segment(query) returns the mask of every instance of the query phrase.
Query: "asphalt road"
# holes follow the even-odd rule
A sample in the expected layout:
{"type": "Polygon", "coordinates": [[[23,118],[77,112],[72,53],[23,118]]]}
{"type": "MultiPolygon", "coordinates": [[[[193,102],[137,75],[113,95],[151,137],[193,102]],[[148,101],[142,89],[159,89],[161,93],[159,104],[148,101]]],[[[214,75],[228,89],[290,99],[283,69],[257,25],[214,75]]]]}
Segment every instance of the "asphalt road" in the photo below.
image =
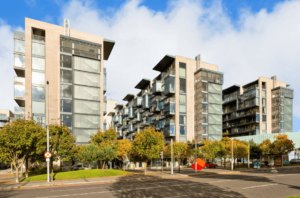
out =
{"type": "Polygon", "coordinates": [[[227,197],[236,198],[241,197],[270,198],[292,196],[300,196],[300,168],[292,168],[288,169],[283,169],[276,173],[248,173],[192,177],[185,178],[167,179],[133,182],[119,182],[113,183],[73,186],[27,189],[4,191],[0,191],[0,197],[7,198],[64,198],[68,197],[81,198],[92,198],[96,197],[113,198],[142,198],[147,197],[160,198],[187,197],[191,198],[198,197],[219,197],[227,197]]]}

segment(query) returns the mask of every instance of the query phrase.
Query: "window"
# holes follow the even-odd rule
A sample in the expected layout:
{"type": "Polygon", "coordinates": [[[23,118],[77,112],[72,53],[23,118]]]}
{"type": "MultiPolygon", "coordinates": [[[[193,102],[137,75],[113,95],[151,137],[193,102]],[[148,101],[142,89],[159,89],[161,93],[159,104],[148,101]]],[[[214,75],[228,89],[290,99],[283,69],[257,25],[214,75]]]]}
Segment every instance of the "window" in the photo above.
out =
{"type": "Polygon", "coordinates": [[[265,106],[266,106],[266,99],[264,98],[262,98],[262,105],[265,106]]]}
{"type": "Polygon", "coordinates": [[[60,111],[63,112],[67,112],[71,113],[72,111],[72,100],[65,99],[61,99],[60,102],[60,111]]]}
{"type": "Polygon", "coordinates": [[[75,55],[74,60],[74,69],[85,71],[97,73],[100,73],[100,61],[89,59],[80,57],[76,57],[75,55]]]}
{"type": "Polygon", "coordinates": [[[72,115],[67,115],[61,114],[61,121],[63,125],[68,127],[72,127],[72,115]]]}
{"type": "Polygon", "coordinates": [[[208,99],[209,103],[210,103],[222,104],[222,95],[209,93],[208,95],[208,99]]]}
{"type": "Polygon", "coordinates": [[[222,105],[214,104],[209,104],[208,107],[208,113],[218,114],[222,114],[222,105]]]}
{"type": "Polygon", "coordinates": [[[25,56],[16,54],[14,56],[14,66],[19,67],[23,67],[24,69],[25,65],[25,56]]]}
{"type": "Polygon", "coordinates": [[[41,70],[43,70],[44,72],[45,68],[45,59],[43,58],[32,57],[32,69],[41,70]]]}
{"type": "Polygon", "coordinates": [[[32,113],[41,114],[45,114],[45,102],[32,101],[32,113]]]}
{"type": "Polygon", "coordinates": [[[180,93],[186,93],[186,79],[180,79],[180,93]]]}
{"type": "Polygon", "coordinates": [[[207,104],[202,104],[202,113],[207,113],[207,104]]]}
{"type": "Polygon", "coordinates": [[[14,85],[14,97],[18,97],[23,98],[25,97],[25,86],[23,85],[14,85]]]}
{"type": "Polygon", "coordinates": [[[182,113],[186,113],[186,105],[179,105],[179,112],[182,113]]]}
{"type": "Polygon", "coordinates": [[[44,127],[45,127],[45,116],[39,115],[35,116],[33,116],[33,120],[37,123],[40,123],[38,124],[44,127]]]}
{"type": "Polygon", "coordinates": [[[63,67],[68,68],[72,68],[72,56],[64,55],[61,54],[60,57],[60,66],[63,67]]]}
{"type": "Polygon", "coordinates": [[[74,97],[79,99],[83,99],[90,100],[100,101],[100,89],[98,88],[88,87],[75,85],[74,88],[75,89],[74,93],[74,97]]]}
{"type": "Polygon", "coordinates": [[[85,101],[79,100],[75,100],[74,103],[74,112],[76,113],[93,114],[100,114],[100,102],[85,101]]]}
{"type": "Polygon", "coordinates": [[[208,126],[206,125],[202,125],[202,134],[207,134],[208,132],[208,126]]]}
{"type": "Polygon", "coordinates": [[[211,124],[222,124],[222,115],[215,115],[209,114],[208,117],[208,123],[211,124]]]}
{"type": "Polygon", "coordinates": [[[267,130],[267,124],[266,123],[262,123],[262,130],[265,131],[267,130]]]}
{"type": "Polygon", "coordinates": [[[76,84],[85,85],[89,86],[100,87],[100,74],[94,74],[85,72],[75,71],[74,72],[74,83],[76,84]]]}
{"type": "Polygon", "coordinates": [[[68,70],[65,70],[61,69],[60,72],[60,81],[63,83],[72,83],[72,71],[68,70]]]}
{"type": "Polygon", "coordinates": [[[208,123],[208,115],[207,114],[203,114],[202,117],[202,123],[208,123]]]}
{"type": "Polygon", "coordinates": [[[32,99],[39,99],[44,100],[45,98],[45,88],[41,87],[32,86],[32,99]]]}
{"type": "Polygon", "coordinates": [[[186,104],[186,95],[179,95],[179,103],[184,104],[186,104]]]}
{"type": "Polygon", "coordinates": [[[211,83],[209,83],[208,86],[208,91],[212,93],[215,93],[222,94],[222,85],[215,84],[211,83]]]}
{"type": "Polygon", "coordinates": [[[262,97],[265,98],[266,98],[266,90],[262,90],[262,97]]]}
{"type": "Polygon", "coordinates": [[[100,126],[100,116],[85,115],[81,115],[75,114],[74,122],[74,126],[80,128],[99,128],[100,126]]]}
{"type": "Polygon", "coordinates": [[[208,91],[208,83],[204,82],[202,82],[202,91],[208,91]]]}
{"type": "Polygon", "coordinates": [[[262,113],[264,114],[268,113],[266,111],[266,107],[262,107],[262,113]]]}
{"type": "Polygon", "coordinates": [[[36,72],[32,72],[32,84],[43,85],[45,85],[45,74],[43,73],[36,72]]]}
{"type": "Polygon", "coordinates": [[[262,115],[262,121],[265,122],[266,122],[266,115],[262,115]]]}
{"type": "Polygon", "coordinates": [[[255,118],[256,122],[259,122],[259,114],[256,114],[256,120],[255,118]]]}
{"type": "Polygon", "coordinates": [[[61,85],[61,96],[60,97],[72,98],[72,86],[70,85],[61,85]]]}
{"type": "Polygon", "coordinates": [[[180,126],[180,135],[186,135],[186,126],[180,126]]]}
{"type": "Polygon", "coordinates": [[[180,115],[179,118],[179,123],[182,124],[186,124],[186,115],[180,115]]]}
{"type": "Polygon", "coordinates": [[[25,41],[21,40],[14,39],[14,51],[16,52],[25,53],[25,41]]]}
{"type": "Polygon", "coordinates": [[[36,43],[33,42],[32,45],[32,55],[44,56],[43,57],[45,56],[45,46],[44,44],[36,43]]]}
{"type": "Polygon", "coordinates": [[[186,77],[186,64],[184,63],[179,62],[179,77],[187,78],[186,77]]]}

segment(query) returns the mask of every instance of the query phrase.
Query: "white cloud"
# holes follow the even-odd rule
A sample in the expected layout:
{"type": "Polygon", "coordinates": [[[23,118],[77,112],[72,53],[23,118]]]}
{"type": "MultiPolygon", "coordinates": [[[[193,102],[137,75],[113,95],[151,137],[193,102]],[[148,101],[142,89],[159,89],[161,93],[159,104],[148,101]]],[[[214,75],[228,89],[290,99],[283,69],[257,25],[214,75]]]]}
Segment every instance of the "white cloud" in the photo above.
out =
{"type": "Polygon", "coordinates": [[[108,98],[116,99],[120,102],[127,93],[138,93],[133,87],[143,78],[153,78],[159,73],[152,70],[156,63],[166,54],[178,55],[193,58],[200,53],[204,61],[219,65],[219,70],[225,73],[225,81],[224,88],[236,84],[242,85],[254,80],[259,76],[270,77],[277,74],[279,81],[289,82],[295,91],[294,110],[294,115],[300,118],[299,92],[300,84],[298,77],[300,70],[300,1],[288,1],[276,5],[271,13],[267,13],[264,8],[257,13],[252,13],[247,10],[241,10],[240,20],[235,26],[222,8],[221,1],[216,1],[211,8],[205,8],[198,2],[186,0],[171,1],[165,12],[156,12],[142,5],[136,0],[129,1],[124,4],[110,16],[105,15],[105,10],[97,9],[90,4],[74,0],[64,7],[62,17],[70,19],[71,28],[103,36],[116,41],[116,45],[112,52],[110,59],[105,63],[108,73],[108,98]]]}

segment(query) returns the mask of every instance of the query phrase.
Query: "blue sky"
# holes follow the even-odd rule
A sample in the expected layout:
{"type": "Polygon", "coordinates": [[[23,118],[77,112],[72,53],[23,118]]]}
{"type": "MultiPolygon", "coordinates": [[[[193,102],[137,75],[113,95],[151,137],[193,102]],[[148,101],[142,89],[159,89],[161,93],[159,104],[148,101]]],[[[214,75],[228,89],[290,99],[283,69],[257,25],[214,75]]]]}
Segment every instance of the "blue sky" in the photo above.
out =
{"type": "MultiPolygon", "coordinates": [[[[24,17],[61,25],[64,18],[70,19],[71,28],[99,35],[117,42],[109,60],[105,62],[108,74],[108,88],[107,95],[109,99],[116,99],[120,104],[127,93],[137,93],[134,87],[141,78],[153,78],[158,74],[151,69],[165,54],[173,54],[193,58],[200,52],[204,62],[210,62],[219,66],[219,70],[225,73],[224,89],[236,83],[242,85],[255,80],[259,76],[270,77],[278,74],[278,80],[289,83],[295,91],[294,108],[294,132],[300,131],[300,104],[296,101],[300,101],[300,83],[298,75],[300,71],[300,58],[299,54],[300,48],[300,0],[294,0],[198,0],[175,0],[171,1],[153,0],[130,0],[126,1],[118,0],[72,0],[68,1],[56,0],[1,1],[0,12],[0,79],[12,82],[15,74],[12,68],[13,60],[12,53],[13,42],[12,38],[13,30],[19,28],[24,28],[24,17]],[[122,71],[129,72],[138,78],[127,78],[122,71]],[[118,79],[123,83],[113,81],[113,78],[118,79]]],[[[13,109],[16,103],[12,100],[13,90],[10,86],[0,83],[0,89],[7,94],[0,95],[0,109],[13,109]]]]}

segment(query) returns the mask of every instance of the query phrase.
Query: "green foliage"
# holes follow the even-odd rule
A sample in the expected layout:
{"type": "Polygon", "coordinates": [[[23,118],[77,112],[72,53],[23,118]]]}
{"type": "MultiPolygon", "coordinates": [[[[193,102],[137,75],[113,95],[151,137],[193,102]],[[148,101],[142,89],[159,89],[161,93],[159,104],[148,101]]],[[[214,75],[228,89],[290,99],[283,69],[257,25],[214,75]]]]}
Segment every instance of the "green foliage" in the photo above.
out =
{"type": "Polygon", "coordinates": [[[81,154],[81,159],[84,161],[88,162],[90,167],[90,163],[93,161],[95,161],[99,159],[100,157],[100,151],[98,147],[94,144],[89,144],[91,145],[86,146],[81,154]]]}
{"type": "MultiPolygon", "coordinates": [[[[190,156],[191,154],[191,149],[189,145],[183,142],[174,142],[173,145],[173,156],[177,159],[182,160],[190,156]]],[[[169,146],[167,147],[168,153],[171,153],[171,145],[167,145],[169,146]]]]}
{"type": "Polygon", "coordinates": [[[116,146],[117,134],[113,128],[111,126],[110,128],[103,132],[102,131],[98,131],[95,135],[91,136],[91,142],[98,146],[99,148],[100,149],[108,145],[112,146],[114,150],[115,149],[116,151],[116,146]]]}
{"type": "Polygon", "coordinates": [[[200,149],[200,151],[202,155],[205,159],[213,159],[217,157],[222,157],[227,154],[224,143],[221,141],[211,141],[205,140],[201,143],[204,143],[204,147],[203,145],[200,149]]]}
{"type": "MultiPolygon", "coordinates": [[[[122,161],[123,161],[123,166],[125,163],[126,157],[128,157],[132,147],[132,143],[127,139],[123,140],[119,140],[117,143],[117,154],[122,161]]],[[[125,171],[125,166],[123,167],[124,169],[125,171]]]]}
{"type": "Polygon", "coordinates": [[[72,153],[72,158],[80,160],[82,162],[84,161],[82,157],[82,154],[84,150],[86,147],[86,145],[77,145],[73,148],[72,153]]]}
{"type": "Polygon", "coordinates": [[[290,140],[289,140],[287,135],[280,135],[282,134],[275,136],[275,140],[273,143],[268,139],[264,140],[259,146],[262,151],[262,154],[265,155],[267,154],[272,155],[282,155],[286,154],[294,149],[294,143],[290,140]]]}
{"type": "Polygon", "coordinates": [[[262,156],[263,151],[262,150],[260,146],[252,141],[250,141],[250,158],[253,159],[257,159],[261,156],[262,156]]]}
{"type": "Polygon", "coordinates": [[[99,155],[99,159],[104,161],[102,169],[104,168],[105,164],[105,162],[110,161],[111,161],[116,158],[117,158],[117,152],[114,150],[113,150],[111,146],[104,146],[100,151],[99,155]]]}

